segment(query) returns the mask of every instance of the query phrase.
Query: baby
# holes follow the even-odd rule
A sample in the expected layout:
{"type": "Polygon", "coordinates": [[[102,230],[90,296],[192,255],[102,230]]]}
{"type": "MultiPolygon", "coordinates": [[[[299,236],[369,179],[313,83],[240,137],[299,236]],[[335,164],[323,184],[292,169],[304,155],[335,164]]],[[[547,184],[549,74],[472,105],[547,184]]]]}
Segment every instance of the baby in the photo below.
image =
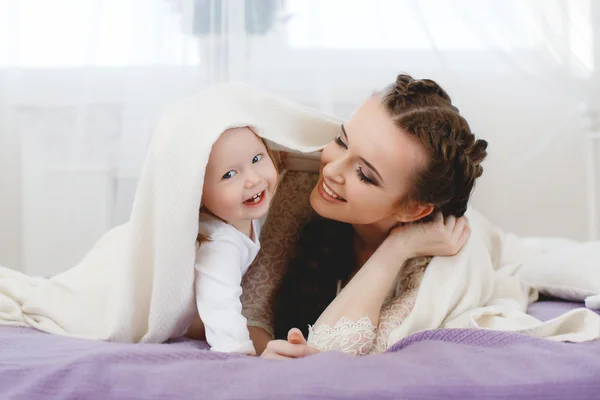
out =
{"type": "Polygon", "coordinates": [[[249,336],[246,320],[241,313],[242,307],[240,298],[242,277],[259,251],[260,219],[266,215],[276,187],[278,176],[276,164],[264,141],[247,127],[227,129],[213,145],[206,168],[203,189],[195,269],[195,289],[198,314],[204,325],[206,338],[213,351],[254,355],[255,350],[249,336]]]}

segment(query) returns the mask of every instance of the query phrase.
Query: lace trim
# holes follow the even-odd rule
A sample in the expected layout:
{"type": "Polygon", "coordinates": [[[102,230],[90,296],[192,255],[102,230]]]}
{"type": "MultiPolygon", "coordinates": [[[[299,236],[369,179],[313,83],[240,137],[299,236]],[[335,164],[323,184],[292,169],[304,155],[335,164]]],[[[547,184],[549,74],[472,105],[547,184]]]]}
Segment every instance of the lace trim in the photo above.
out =
{"type": "Polygon", "coordinates": [[[324,324],[315,327],[309,326],[308,345],[322,351],[340,351],[346,354],[353,355],[366,355],[371,351],[375,338],[375,327],[367,315],[357,321],[353,321],[344,317],[337,322],[334,327],[324,324]]]}

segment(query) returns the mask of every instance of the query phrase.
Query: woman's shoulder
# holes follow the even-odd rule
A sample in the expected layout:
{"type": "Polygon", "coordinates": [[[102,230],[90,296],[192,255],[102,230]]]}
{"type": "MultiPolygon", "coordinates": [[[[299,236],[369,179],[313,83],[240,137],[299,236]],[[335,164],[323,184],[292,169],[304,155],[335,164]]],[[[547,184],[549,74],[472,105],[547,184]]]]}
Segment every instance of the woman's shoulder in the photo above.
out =
{"type": "Polygon", "coordinates": [[[407,261],[404,267],[399,272],[396,282],[395,293],[396,295],[419,288],[422,279],[426,269],[433,257],[417,257],[407,261]]]}

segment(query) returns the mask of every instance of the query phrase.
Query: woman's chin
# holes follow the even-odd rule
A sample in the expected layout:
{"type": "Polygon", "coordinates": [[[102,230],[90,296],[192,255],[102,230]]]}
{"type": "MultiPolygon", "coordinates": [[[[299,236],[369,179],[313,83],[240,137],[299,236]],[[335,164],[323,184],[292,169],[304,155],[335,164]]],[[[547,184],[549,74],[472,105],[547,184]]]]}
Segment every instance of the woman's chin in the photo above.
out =
{"type": "Polygon", "coordinates": [[[309,200],[311,206],[314,212],[325,218],[332,218],[331,214],[327,208],[328,204],[323,200],[318,192],[316,186],[311,192],[309,200]]]}
{"type": "Polygon", "coordinates": [[[383,215],[365,215],[354,211],[349,208],[347,203],[333,203],[324,199],[315,186],[310,194],[309,200],[311,207],[315,213],[324,218],[355,225],[366,225],[377,224],[386,221],[390,218],[389,214],[383,215]]]}
{"type": "Polygon", "coordinates": [[[319,211],[321,209],[322,205],[322,199],[321,199],[316,187],[314,187],[311,192],[309,198],[309,202],[312,209],[316,212],[320,214],[319,211]]]}
{"type": "Polygon", "coordinates": [[[311,192],[309,200],[311,206],[314,212],[324,218],[330,219],[342,222],[346,222],[342,215],[340,215],[341,210],[339,209],[339,205],[333,204],[323,199],[318,190],[316,186],[311,192]]]}

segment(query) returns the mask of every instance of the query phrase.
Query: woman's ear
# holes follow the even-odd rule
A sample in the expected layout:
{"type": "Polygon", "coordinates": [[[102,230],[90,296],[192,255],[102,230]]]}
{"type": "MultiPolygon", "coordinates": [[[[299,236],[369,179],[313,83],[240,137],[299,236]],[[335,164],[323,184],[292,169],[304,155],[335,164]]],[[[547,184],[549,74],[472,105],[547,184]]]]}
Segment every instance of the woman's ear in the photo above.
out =
{"type": "Polygon", "coordinates": [[[426,203],[410,202],[410,203],[403,205],[400,209],[396,214],[396,218],[398,222],[407,223],[416,221],[426,217],[432,213],[434,209],[434,205],[430,203],[426,203]]]}

